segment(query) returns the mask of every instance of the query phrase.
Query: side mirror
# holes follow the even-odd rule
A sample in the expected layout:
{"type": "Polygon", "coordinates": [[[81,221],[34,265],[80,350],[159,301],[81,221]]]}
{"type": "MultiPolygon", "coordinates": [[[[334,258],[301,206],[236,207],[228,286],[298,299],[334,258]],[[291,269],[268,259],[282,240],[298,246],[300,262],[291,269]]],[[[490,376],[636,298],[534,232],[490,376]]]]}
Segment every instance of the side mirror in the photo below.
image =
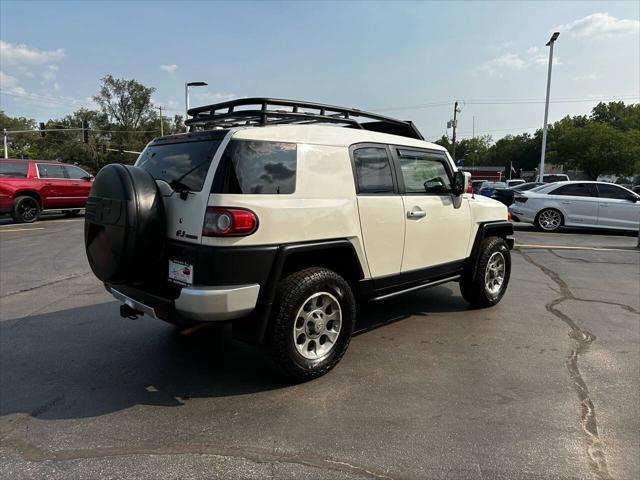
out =
{"type": "Polygon", "coordinates": [[[466,177],[464,172],[458,171],[454,173],[451,191],[454,196],[459,196],[463,194],[466,190],[466,188],[468,181],[466,177]]]}
{"type": "Polygon", "coordinates": [[[639,200],[640,202],[640,197],[633,195],[629,195],[627,198],[627,200],[632,201],[630,202],[637,203],[639,200]]]}
{"type": "Polygon", "coordinates": [[[82,180],[87,181],[91,181],[95,178],[91,175],[88,175],[83,177],[82,176],[82,180]]]}

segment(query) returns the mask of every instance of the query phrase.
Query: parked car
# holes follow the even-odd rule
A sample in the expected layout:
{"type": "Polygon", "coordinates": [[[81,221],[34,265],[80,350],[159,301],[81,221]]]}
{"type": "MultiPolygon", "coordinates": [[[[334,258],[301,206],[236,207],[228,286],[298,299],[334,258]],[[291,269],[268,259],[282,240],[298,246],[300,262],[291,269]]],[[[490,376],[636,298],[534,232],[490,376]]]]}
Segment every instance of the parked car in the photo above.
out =
{"type": "Polygon", "coordinates": [[[547,184],[539,182],[530,182],[526,183],[520,184],[511,188],[501,189],[496,189],[491,197],[499,201],[509,207],[513,202],[514,195],[519,192],[528,191],[536,187],[547,184]]]}
{"type": "Polygon", "coordinates": [[[485,180],[472,180],[471,183],[471,192],[467,192],[470,193],[479,194],[480,190],[481,189],[483,184],[487,183],[487,181],[485,180]]]}
{"type": "Polygon", "coordinates": [[[63,210],[67,216],[77,215],[85,206],[92,183],[92,176],[78,166],[66,164],[60,162],[39,160],[0,160],[0,213],[10,213],[16,222],[25,223],[35,222],[42,211],[53,210],[63,210]]]}
{"type": "Polygon", "coordinates": [[[463,194],[470,175],[458,170],[445,148],[425,141],[412,123],[358,110],[314,103],[260,98],[247,98],[191,109],[186,124],[197,131],[158,138],[148,144],[134,166],[115,164],[104,167],[95,178],[85,214],[85,244],[90,267],[114,297],[122,302],[120,315],[134,318],[143,313],[183,327],[201,323],[230,322],[235,337],[268,345],[275,361],[296,380],[307,380],[325,374],[338,363],[348,347],[355,323],[356,300],[382,301],[396,295],[452,281],[459,282],[464,299],[481,308],[497,304],[506,291],[510,273],[513,225],[507,221],[507,208],[492,200],[463,194]]]}
{"type": "Polygon", "coordinates": [[[640,219],[640,196],[628,189],[611,183],[578,181],[554,183],[515,195],[513,204],[509,207],[513,220],[533,223],[540,229],[546,231],[556,231],[563,226],[615,229],[624,230],[638,230],[640,219]]]}
{"type": "Polygon", "coordinates": [[[504,189],[508,188],[506,182],[485,182],[480,189],[479,193],[484,196],[492,197],[496,189],[504,189]]]}
{"type": "Polygon", "coordinates": [[[544,174],[543,177],[543,183],[551,183],[563,181],[570,181],[570,178],[565,174],[544,174]]]}
{"type": "Polygon", "coordinates": [[[508,187],[511,188],[516,186],[521,185],[526,183],[526,181],[522,179],[510,179],[506,181],[508,187]]]}

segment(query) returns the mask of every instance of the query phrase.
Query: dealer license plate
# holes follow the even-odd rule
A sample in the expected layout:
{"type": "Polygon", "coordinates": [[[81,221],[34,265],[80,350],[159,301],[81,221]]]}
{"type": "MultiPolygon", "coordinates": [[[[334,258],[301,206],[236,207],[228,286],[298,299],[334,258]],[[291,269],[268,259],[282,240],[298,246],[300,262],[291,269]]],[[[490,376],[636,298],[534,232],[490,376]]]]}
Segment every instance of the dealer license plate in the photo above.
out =
{"type": "Polygon", "coordinates": [[[169,264],[168,279],[173,282],[182,285],[193,285],[193,272],[194,270],[192,265],[185,262],[180,261],[176,260],[169,260],[169,264]]]}

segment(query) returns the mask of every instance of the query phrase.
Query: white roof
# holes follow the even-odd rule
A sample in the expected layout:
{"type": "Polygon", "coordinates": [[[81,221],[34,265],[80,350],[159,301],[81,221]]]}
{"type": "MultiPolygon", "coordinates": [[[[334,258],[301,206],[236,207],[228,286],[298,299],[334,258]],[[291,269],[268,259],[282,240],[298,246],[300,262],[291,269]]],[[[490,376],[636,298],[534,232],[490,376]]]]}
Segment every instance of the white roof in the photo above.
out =
{"type": "Polygon", "coordinates": [[[368,142],[390,144],[412,147],[426,148],[434,150],[446,151],[445,147],[432,143],[407,137],[387,134],[360,129],[320,125],[276,125],[260,127],[238,127],[233,135],[234,138],[250,140],[258,140],[338,146],[349,146],[356,143],[368,142]]]}

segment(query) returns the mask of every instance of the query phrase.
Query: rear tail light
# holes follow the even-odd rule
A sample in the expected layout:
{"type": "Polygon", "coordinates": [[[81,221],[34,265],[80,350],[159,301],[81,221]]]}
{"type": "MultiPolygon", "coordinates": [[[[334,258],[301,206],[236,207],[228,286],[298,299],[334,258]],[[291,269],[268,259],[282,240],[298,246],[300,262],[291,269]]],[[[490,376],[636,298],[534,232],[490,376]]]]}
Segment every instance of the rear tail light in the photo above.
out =
{"type": "Polygon", "coordinates": [[[516,196],[518,197],[514,197],[514,201],[520,203],[525,203],[527,200],[527,198],[522,196],[516,196]]]}
{"type": "Polygon", "coordinates": [[[466,193],[473,193],[473,188],[471,184],[468,184],[466,191],[466,193]]]}
{"type": "Polygon", "coordinates": [[[243,236],[252,234],[257,230],[258,224],[258,218],[252,211],[243,209],[233,208],[208,207],[206,211],[203,228],[202,235],[211,237],[224,236],[243,236]]]}

